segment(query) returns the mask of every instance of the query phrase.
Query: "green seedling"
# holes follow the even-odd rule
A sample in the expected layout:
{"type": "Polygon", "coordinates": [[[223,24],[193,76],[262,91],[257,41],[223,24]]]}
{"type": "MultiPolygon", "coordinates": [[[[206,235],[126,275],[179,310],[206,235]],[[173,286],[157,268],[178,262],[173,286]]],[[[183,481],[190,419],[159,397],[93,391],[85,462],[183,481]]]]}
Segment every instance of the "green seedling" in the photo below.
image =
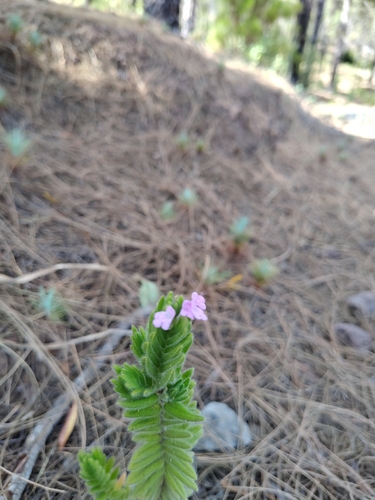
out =
{"type": "Polygon", "coordinates": [[[219,61],[217,64],[217,69],[219,74],[222,75],[224,72],[226,65],[225,66],[225,61],[219,61]]]}
{"type": "Polygon", "coordinates": [[[20,159],[30,148],[32,143],[30,139],[29,140],[21,129],[13,129],[5,134],[3,137],[3,141],[7,147],[8,151],[13,158],[14,159],[20,159]]]}
{"type": "Polygon", "coordinates": [[[202,139],[198,139],[196,143],[196,151],[199,153],[203,153],[206,148],[206,144],[204,140],[202,139]]]}
{"type": "Polygon", "coordinates": [[[248,227],[250,222],[249,217],[243,216],[238,218],[234,221],[230,227],[230,233],[232,237],[233,242],[236,248],[238,249],[251,238],[251,233],[248,227]]]}
{"type": "Polygon", "coordinates": [[[163,218],[161,219],[167,220],[172,219],[175,215],[174,207],[174,203],[172,201],[168,201],[164,203],[160,211],[160,216],[163,218]]]}
{"type": "Polygon", "coordinates": [[[7,17],[6,24],[11,34],[13,40],[14,40],[18,33],[21,32],[24,26],[24,23],[20,15],[14,13],[10,13],[7,17]]]}
{"type": "Polygon", "coordinates": [[[0,107],[5,107],[7,103],[8,99],[7,93],[4,87],[0,86],[0,107]]]}
{"type": "Polygon", "coordinates": [[[31,32],[28,37],[30,46],[34,50],[36,50],[40,48],[43,42],[43,38],[39,31],[35,30],[36,31],[31,32]]]}
{"type": "Polygon", "coordinates": [[[251,274],[255,281],[257,286],[261,287],[269,283],[269,281],[273,279],[279,272],[278,267],[273,264],[270,260],[266,259],[259,259],[261,260],[256,260],[251,264],[250,269],[251,274]]]}
{"type": "Polygon", "coordinates": [[[194,190],[193,190],[189,188],[185,188],[181,194],[179,198],[179,200],[184,206],[189,207],[193,207],[197,204],[198,200],[198,197],[194,190]]]}
{"type": "Polygon", "coordinates": [[[160,292],[158,286],[154,283],[146,279],[141,279],[141,285],[139,289],[139,297],[140,303],[142,308],[151,307],[155,307],[160,297],[160,292]]]}
{"type": "Polygon", "coordinates": [[[183,149],[181,150],[186,150],[187,147],[189,143],[189,139],[188,134],[184,131],[182,131],[179,135],[176,140],[176,142],[179,148],[183,149]]]}
{"type": "Polygon", "coordinates": [[[327,159],[327,153],[328,149],[326,145],[321,145],[319,149],[319,161],[321,162],[325,162],[327,159]]]}
{"type": "Polygon", "coordinates": [[[222,282],[230,278],[231,273],[228,271],[223,271],[219,270],[219,268],[215,266],[209,266],[205,272],[204,270],[204,273],[202,277],[204,281],[207,285],[214,285],[222,282]]]}
{"type": "Polygon", "coordinates": [[[348,157],[348,153],[345,151],[340,151],[339,155],[338,156],[339,160],[344,163],[345,162],[347,161],[348,157]]]}
{"type": "Polygon", "coordinates": [[[39,295],[37,305],[38,309],[43,312],[49,320],[56,321],[64,319],[67,315],[66,309],[62,300],[57,294],[54,288],[50,289],[48,292],[41,286],[38,293],[39,295]]]}
{"type": "Polygon", "coordinates": [[[206,307],[204,297],[194,292],[190,301],[180,297],[174,297],[171,293],[161,298],[155,310],[152,312],[145,328],[132,328],[131,349],[135,358],[135,364],[125,363],[121,366],[113,366],[117,376],[111,381],[120,398],[119,403],[125,410],[124,416],[131,421],[128,427],[136,446],[130,461],[127,465],[129,475],[119,474],[119,469],[115,467],[114,458],[107,458],[101,450],[96,448],[88,452],[80,451],[78,455],[80,466],[80,474],[88,486],[91,494],[96,500],[186,500],[198,489],[196,484],[197,476],[193,465],[194,457],[192,449],[202,434],[202,421],[204,420],[193,399],[194,389],[193,368],[183,371],[187,353],[193,342],[192,323],[193,319],[208,320],[205,311],[206,307]]]}

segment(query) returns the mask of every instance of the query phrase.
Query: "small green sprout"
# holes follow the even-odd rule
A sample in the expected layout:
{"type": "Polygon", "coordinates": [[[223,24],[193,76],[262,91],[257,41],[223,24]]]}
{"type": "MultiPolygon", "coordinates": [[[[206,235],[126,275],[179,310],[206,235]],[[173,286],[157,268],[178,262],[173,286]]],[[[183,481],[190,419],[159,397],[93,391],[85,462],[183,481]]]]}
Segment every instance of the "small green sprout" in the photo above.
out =
{"type": "Polygon", "coordinates": [[[235,246],[238,248],[245,243],[250,239],[251,234],[248,227],[250,220],[248,216],[243,216],[236,219],[230,227],[230,233],[232,237],[235,246]]]}
{"type": "Polygon", "coordinates": [[[226,66],[225,61],[222,60],[217,63],[217,68],[218,72],[220,75],[223,74],[226,66]]]}
{"type": "Polygon", "coordinates": [[[18,159],[22,157],[30,148],[32,143],[30,139],[29,140],[21,129],[13,129],[7,133],[3,136],[3,140],[9,152],[13,158],[18,159]]]}
{"type": "Polygon", "coordinates": [[[150,306],[155,307],[160,297],[160,292],[158,286],[154,283],[146,279],[141,279],[141,285],[139,289],[139,298],[142,309],[150,306]]]}
{"type": "Polygon", "coordinates": [[[4,87],[0,86],[0,107],[2,107],[6,106],[8,98],[7,93],[4,87]]]}
{"type": "Polygon", "coordinates": [[[160,211],[160,216],[161,214],[162,219],[166,220],[171,219],[175,216],[174,205],[172,201],[168,201],[164,203],[160,211]]]}
{"type": "Polygon", "coordinates": [[[319,161],[322,162],[326,161],[327,159],[327,153],[328,149],[326,145],[321,145],[319,149],[319,161]]]}
{"type": "Polygon", "coordinates": [[[206,148],[206,144],[204,140],[202,139],[198,139],[196,143],[196,151],[199,153],[203,153],[203,152],[206,148]]]}
{"type": "Polygon", "coordinates": [[[48,318],[54,321],[57,321],[65,318],[67,314],[62,299],[58,297],[54,288],[52,288],[47,292],[43,287],[39,287],[39,299],[37,305],[40,310],[45,313],[48,318]]]}
{"type": "Polygon", "coordinates": [[[198,201],[198,197],[194,190],[193,190],[189,188],[185,188],[181,194],[179,198],[180,202],[184,205],[188,207],[192,207],[196,205],[198,201]]]}
{"type": "Polygon", "coordinates": [[[189,137],[186,131],[182,131],[179,135],[176,140],[177,145],[183,150],[187,150],[186,149],[189,143],[189,137]]]}
{"type": "Polygon", "coordinates": [[[346,149],[347,145],[347,141],[344,139],[340,139],[337,143],[337,149],[338,151],[342,151],[346,149]]]}
{"type": "Polygon", "coordinates": [[[35,30],[30,33],[28,38],[29,40],[30,46],[35,50],[41,47],[41,46],[43,42],[43,38],[39,31],[35,30]]]}
{"type": "Polygon", "coordinates": [[[10,13],[7,17],[6,24],[11,33],[13,40],[19,32],[22,31],[23,27],[24,27],[24,23],[20,15],[14,13],[10,13]]]}
{"type": "Polygon", "coordinates": [[[343,150],[342,152],[341,150],[338,157],[340,161],[344,163],[346,162],[348,158],[348,154],[347,152],[343,150]]]}
{"type": "Polygon", "coordinates": [[[250,269],[252,275],[255,281],[258,286],[263,286],[266,284],[279,273],[278,267],[273,264],[270,260],[266,259],[259,259],[261,260],[256,260],[251,264],[250,269]]]}
{"type": "Polygon", "coordinates": [[[214,266],[209,266],[202,276],[206,284],[210,285],[214,285],[222,282],[230,278],[230,272],[228,271],[220,271],[218,267],[214,266]]]}

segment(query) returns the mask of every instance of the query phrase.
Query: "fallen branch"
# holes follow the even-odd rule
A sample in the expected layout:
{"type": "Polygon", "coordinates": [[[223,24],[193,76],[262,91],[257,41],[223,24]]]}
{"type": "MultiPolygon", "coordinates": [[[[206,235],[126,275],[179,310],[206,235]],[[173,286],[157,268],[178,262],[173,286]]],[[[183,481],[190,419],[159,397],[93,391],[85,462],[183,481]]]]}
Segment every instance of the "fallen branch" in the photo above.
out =
{"type": "MultiPolygon", "coordinates": [[[[67,410],[72,401],[72,394],[65,393],[59,396],[55,401],[52,407],[36,425],[27,439],[25,445],[25,455],[23,459],[22,470],[13,475],[5,492],[5,496],[1,495],[0,500],[7,500],[8,495],[13,500],[20,500],[26,486],[28,482],[38,456],[45,444],[46,440],[56,424],[59,422],[67,410]]],[[[106,357],[110,355],[123,337],[129,334],[130,327],[138,320],[150,314],[152,308],[139,308],[131,315],[123,319],[118,328],[114,329],[110,337],[97,353],[99,357],[94,367],[89,365],[73,382],[79,393],[91,382],[98,370],[102,365],[106,357]]]]}
{"type": "Polygon", "coordinates": [[[60,270],[73,269],[97,271],[108,271],[109,267],[104,265],[96,264],[89,264],[63,263],[61,264],[57,264],[47,268],[20,276],[15,278],[0,274],[0,284],[4,283],[17,284],[24,284],[51,273],[60,270]]]}

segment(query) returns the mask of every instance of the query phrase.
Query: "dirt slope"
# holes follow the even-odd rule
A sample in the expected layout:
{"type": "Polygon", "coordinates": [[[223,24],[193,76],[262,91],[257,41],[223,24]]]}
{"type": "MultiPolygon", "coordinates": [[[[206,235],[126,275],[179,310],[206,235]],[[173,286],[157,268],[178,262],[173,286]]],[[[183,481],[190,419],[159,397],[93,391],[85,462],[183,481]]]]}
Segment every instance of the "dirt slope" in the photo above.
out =
{"type": "MultiPolygon", "coordinates": [[[[0,464],[10,471],[21,471],[29,435],[60,394],[75,391],[70,382],[95,360],[104,338],[80,344],[76,339],[109,329],[139,306],[138,293],[140,275],[158,283],[161,290],[187,294],[200,289],[207,298],[210,323],[196,326],[196,340],[188,363],[196,367],[197,397],[200,406],[214,399],[228,403],[245,417],[254,432],[254,446],[229,455],[199,456],[200,489],[196,499],[286,499],[362,500],[375,498],[373,351],[357,351],[337,345],[331,327],[337,321],[355,321],[346,310],[345,299],[356,291],[374,289],[375,251],[374,224],[375,196],[374,144],[337,134],[302,112],[288,87],[240,67],[221,68],[216,61],[151,23],[28,0],[0,1],[0,83],[9,92],[8,106],[0,111],[0,126],[4,131],[21,126],[33,141],[33,149],[23,164],[13,169],[2,142],[0,152],[0,273],[14,278],[60,263],[105,265],[107,270],[65,268],[21,284],[0,284],[0,464]],[[253,237],[244,255],[235,257],[228,252],[228,227],[239,214],[251,216],[253,237]],[[39,287],[52,288],[63,298],[67,312],[64,321],[52,322],[35,308],[39,287]],[[250,280],[248,265],[255,258],[272,258],[281,272],[265,291],[257,289],[250,280]],[[211,264],[243,277],[234,288],[225,282],[207,286],[202,278],[202,268],[211,264]],[[3,24],[8,10],[21,14],[27,25],[13,44],[3,24]],[[177,199],[185,187],[196,190],[199,203],[189,211],[179,206],[177,199]],[[30,53],[26,34],[37,27],[45,38],[41,52],[30,53]],[[175,200],[176,216],[168,223],[158,213],[166,200],[175,200]],[[186,145],[179,135],[187,133],[186,145]]],[[[41,485],[66,491],[65,495],[28,484],[23,498],[86,498],[75,459],[78,448],[97,442],[125,468],[132,445],[110,384],[111,364],[131,359],[126,337],[78,400],[79,416],[75,431],[62,452],[55,447],[62,420],[47,439],[30,479],[41,485]]],[[[1,487],[5,493],[9,474],[1,472],[1,487]]],[[[375,337],[374,324],[361,322],[375,337]]]]}

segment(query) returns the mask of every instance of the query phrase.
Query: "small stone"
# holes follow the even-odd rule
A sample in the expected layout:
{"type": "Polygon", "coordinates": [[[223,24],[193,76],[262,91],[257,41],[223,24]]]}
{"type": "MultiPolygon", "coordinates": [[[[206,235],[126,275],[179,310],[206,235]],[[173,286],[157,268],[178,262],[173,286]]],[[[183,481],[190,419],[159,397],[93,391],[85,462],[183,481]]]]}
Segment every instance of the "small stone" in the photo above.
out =
{"type": "Polygon", "coordinates": [[[370,333],[355,325],[347,323],[338,323],[334,325],[334,329],[337,339],[341,344],[359,349],[366,348],[371,344],[372,340],[370,333]]]}
{"type": "Polygon", "coordinates": [[[364,316],[371,317],[375,317],[375,293],[370,291],[366,291],[357,294],[350,297],[347,302],[348,307],[352,314],[360,313],[364,316]]]}
{"type": "Polygon", "coordinates": [[[218,402],[211,402],[204,407],[202,414],[206,419],[204,423],[204,434],[195,447],[195,451],[229,451],[239,446],[239,437],[241,434],[241,443],[246,446],[250,444],[252,440],[250,429],[247,423],[240,419],[234,410],[224,403],[218,402]]]}

